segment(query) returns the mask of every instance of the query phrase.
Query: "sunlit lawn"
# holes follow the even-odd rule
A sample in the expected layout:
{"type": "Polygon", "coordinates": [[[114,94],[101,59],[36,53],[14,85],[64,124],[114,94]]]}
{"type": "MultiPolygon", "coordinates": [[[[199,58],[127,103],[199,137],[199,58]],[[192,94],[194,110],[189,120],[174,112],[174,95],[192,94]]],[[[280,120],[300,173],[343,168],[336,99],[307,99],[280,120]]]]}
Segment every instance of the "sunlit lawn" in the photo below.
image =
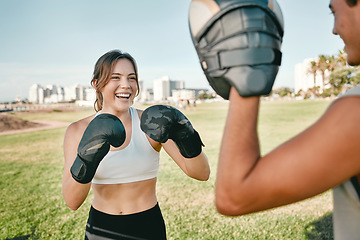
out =
{"type": "MultiPolygon", "coordinates": [[[[330,191],[311,199],[277,209],[236,218],[225,217],[218,214],[214,206],[214,188],[218,154],[228,106],[227,102],[197,104],[197,110],[183,110],[200,134],[205,144],[204,150],[209,158],[212,172],[209,182],[199,182],[188,178],[163,151],[161,155],[161,165],[158,177],[158,199],[167,227],[168,239],[328,239],[332,237],[331,226],[332,200],[330,191]]],[[[0,136],[0,186],[1,190],[0,203],[0,239],[83,239],[87,215],[91,202],[91,193],[81,208],[75,212],[67,208],[63,200],[61,190],[61,181],[63,166],[62,144],[65,128],[0,136]]],[[[259,129],[262,153],[265,153],[311,124],[323,113],[330,102],[326,101],[298,101],[294,102],[276,101],[274,102],[262,102],[259,129]]],[[[72,122],[94,112],[91,110],[77,112],[58,112],[21,115],[20,117],[30,120],[45,119],[72,122]]],[[[137,106],[142,109],[147,106],[137,106]]]]}

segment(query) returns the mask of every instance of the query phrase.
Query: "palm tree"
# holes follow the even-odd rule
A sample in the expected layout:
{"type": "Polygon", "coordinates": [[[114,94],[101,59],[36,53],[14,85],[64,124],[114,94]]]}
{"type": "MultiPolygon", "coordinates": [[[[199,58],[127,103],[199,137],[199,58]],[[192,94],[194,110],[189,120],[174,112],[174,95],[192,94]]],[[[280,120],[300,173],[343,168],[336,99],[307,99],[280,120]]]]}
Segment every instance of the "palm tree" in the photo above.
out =
{"type": "Polygon", "coordinates": [[[318,70],[318,65],[316,61],[311,61],[310,64],[310,68],[308,69],[308,73],[313,75],[313,79],[314,85],[313,90],[314,88],[314,95],[317,95],[316,80],[316,74],[318,70]]]}
{"type": "MultiPolygon", "coordinates": [[[[323,91],[325,86],[325,85],[329,83],[329,81],[326,82],[325,76],[325,72],[327,71],[332,72],[335,70],[337,62],[334,56],[332,54],[331,56],[327,55],[319,55],[318,62],[317,61],[318,66],[318,70],[320,71],[322,79],[323,87],[323,91]]],[[[342,64],[343,59],[343,55],[339,60],[339,64],[342,64]]],[[[346,55],[345,57],[345,64],[346,62],[346,55]]]]}
{"type": "Polygon", "coordinates": [[[321,74],[322,80],[323,85],[322,90],[324,90],[325,84],[325,71],[329,69],[329,57],[325,55],[319,55],[319,57],[317,63],[318,70],[319,70],[321,74]]]}

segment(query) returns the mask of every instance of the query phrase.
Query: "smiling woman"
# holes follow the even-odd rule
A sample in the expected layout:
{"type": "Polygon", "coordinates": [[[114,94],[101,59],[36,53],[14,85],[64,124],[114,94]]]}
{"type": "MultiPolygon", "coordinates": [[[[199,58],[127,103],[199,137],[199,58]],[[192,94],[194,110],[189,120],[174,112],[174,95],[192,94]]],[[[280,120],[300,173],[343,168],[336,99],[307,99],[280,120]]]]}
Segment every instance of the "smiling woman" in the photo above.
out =
{"type": "Polygon", "coordinates": [[[72,210],[76,210],[84,203],[91,187],[93,191],[93,199],[86,228],[85,239],[153,239],[159,240],[166,239],[166,233],[164,221],[157,201],[156,192],[157,175],[159,168],[159,152],[162,147],[181,169],[185,173],[190,177],[202,181],[209,179],[210,170],[206,155],[202,151],[201,139],[185,116],[181,112],[171,113],[160,112],[159,108],[152,108],[152,114],[143,114],[149,118],[150,124],[143,124],[142,111],[132,107],[133,101],[139,91],[138,74],[135,60],[128,54],[115,49],[105,54],[97,61],[91,82],[96,91],[95,109],[97,113],[73,123],[68,128],[65,134],[64,145],[64,152],[65,164],[63,176],[63,195],[66,203],[72,210]],[[149,125],[156,121],[155,125],[161,129],[164,117],[173,120],[167,127],[167,135],[175,135],[168,133],[175,129],[183,134],[179,137],[173,137],[165,142],[160,142],[149,137],[143,129],[149,129],[149,125]],[[183,144],[180,151],[179,143],[196,142],[190,146],[183,144]],[[187,124],[181,124],[186,118],[187,124]],[[192,151],[195,147],[198,151],[192,151]],[[157,118],[152,121],[151,117],[157,118]]]}

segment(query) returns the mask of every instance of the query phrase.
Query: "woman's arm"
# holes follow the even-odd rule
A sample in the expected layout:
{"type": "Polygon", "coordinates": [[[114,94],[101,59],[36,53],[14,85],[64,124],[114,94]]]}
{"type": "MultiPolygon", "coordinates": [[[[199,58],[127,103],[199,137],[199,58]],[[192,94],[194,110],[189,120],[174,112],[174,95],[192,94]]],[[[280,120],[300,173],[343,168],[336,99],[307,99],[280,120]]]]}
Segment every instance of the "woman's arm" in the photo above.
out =
{"type": "Polygon", "coordinates": [[[91,182],[86,184],[81,184],[74,180],[70,172],[70,169],[77,155],[77,149],[83,133],[86,127],[81,119],[79,122],[73,123],[68,127],[65,134],[63,147],[65,163],[62,184],[62,188],[63,196],[68,207],[73,210],[77,210],[82,204],[85,200],[89,192],[91,186],[91,182]]]}
{"type": "Polygon", "coordinates": [[[233,88],[230,93],[230,102],[228,116],[221,146],[216,184],[216,207],[220,213],[233,216],[255,212],[295,202],[314,196],[335,186],[360,173],[360,149],[359,145],[360,139],[360,129],[358,125],[360,121],[360,97],[345,97],[336,101],[316,123],[295,137],[284,143],[265,156],[261,157],[257,132],[257,124],[259,101],[259,97],[242,98],[233,88]]]}
{"type": "Polygon", "coordinates": [[[185,115],[175,108],[167,105],[155,105],[148,108],[143,112],[139,113],[141,120],[141,128],[143,131],[151,140],[150,142],[156,150],[161,150],[154,146],[154,142],[161,145],[169,155],[186,174],[191,177],[198,180],[204,181],[208,180],[210,173],[210,169],[207,158],[202,149],[202,143],[199,135],[185,116],[185,115]]]}
{"type": "Polygon", "coordinates": [[[170,139],[168,141],[162,144],[162,145],[164,149],[168,154],[176,163],[183,171],[188,176],[201,181],[207,181],[209,178],[210,172],[210,168],[208,162],[207,156],[206,155],[203,151],[197,156],[193,158],[186,158],[182,156],[178,148],[175,143],[175,142],[170,139]]]}

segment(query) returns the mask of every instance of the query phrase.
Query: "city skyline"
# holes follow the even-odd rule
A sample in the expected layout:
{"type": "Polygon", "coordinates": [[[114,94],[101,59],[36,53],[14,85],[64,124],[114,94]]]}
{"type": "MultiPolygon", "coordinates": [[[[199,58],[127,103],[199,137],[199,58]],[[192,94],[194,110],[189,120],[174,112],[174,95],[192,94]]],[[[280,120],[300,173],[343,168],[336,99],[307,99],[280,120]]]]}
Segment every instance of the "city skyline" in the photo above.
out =
{"type": "MultiPolygon", "coordinates": [[[[91,85],[86,86],[78,84],[77,83],[70,86],[66,86],[57,84],[48,84],[44,86],[38,83],[34,83],[29,89],[29,97],[25,100],[28,102],[38,104],[46,104],[66,102],[77,101],[83,101],[94,102],[96,97],[95,94],[95,90],[91,85]]],[[[161,78],[153,80],[152,88],[143,88],[143,81],[139,81],[140,92],[136,99],[143,102],[150,101],[166,101],[170,99],[173,100],[175,94],[177,99],[181,98],[190,99],[196,99],[200,92],[207,92],[207,89],[202,89],[186,88],[184,80],[173,80],[168,76],[164,76],[161,78]]]]}

